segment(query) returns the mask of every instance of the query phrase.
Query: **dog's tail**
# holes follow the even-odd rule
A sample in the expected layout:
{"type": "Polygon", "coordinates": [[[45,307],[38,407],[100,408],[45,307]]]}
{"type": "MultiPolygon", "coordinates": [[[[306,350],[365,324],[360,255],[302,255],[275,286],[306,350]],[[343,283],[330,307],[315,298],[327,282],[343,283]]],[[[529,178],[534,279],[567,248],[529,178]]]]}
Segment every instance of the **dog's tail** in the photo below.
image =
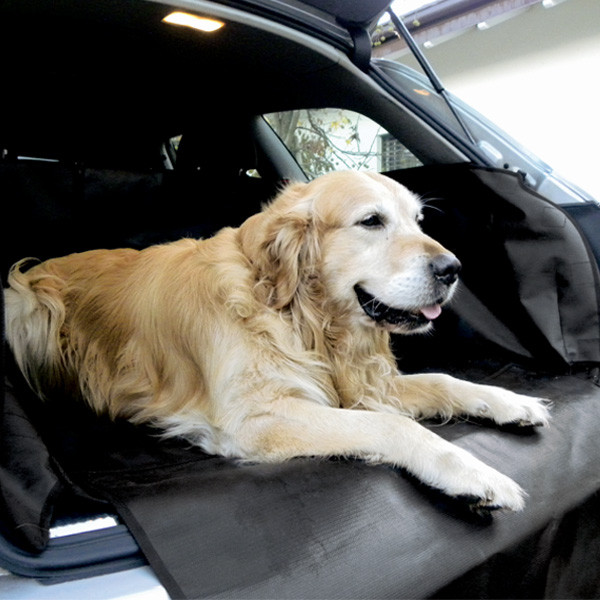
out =
{"type": "Polygon", "coordinates": [[[64,283],[59,277],[46,271],[42,264],[25,272],[21,271],[22,265],[32,259],[24,259],[12,266],[8,278],[9,287],[4,290],[5,306],[5,327],[6,337],[16,361],[29,384],[38,395],[43,396],[42,390],[57,383],[64,371],[61,347],[61,332],[65,319],[65,308],[60,291],[64,283]]]}

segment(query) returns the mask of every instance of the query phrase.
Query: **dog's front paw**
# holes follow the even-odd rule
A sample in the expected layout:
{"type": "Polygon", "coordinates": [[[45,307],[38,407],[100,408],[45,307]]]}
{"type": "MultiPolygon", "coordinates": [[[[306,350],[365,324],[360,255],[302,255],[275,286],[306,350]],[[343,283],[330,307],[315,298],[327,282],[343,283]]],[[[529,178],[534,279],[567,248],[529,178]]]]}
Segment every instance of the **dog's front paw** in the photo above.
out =
{"type": "Polygon", "coordinates": [[[514,424],[522,427],[541,426],[547,426],[549,422],[551,404],[548,400],[521,395],[502,388],[491,386],[477,385],[471,415],[492,420],[499,425],[514,424]]]}
{"type": "Polygon", "coordinates": [[[467,502],[474,510],[488,510],[505,509],[513,511],[520,511],[524,508],[526,494],[520,486],[511,479],[480,461],[467,452],[459,448],[455,448],[452,452],[447,453],[441,460],[439,464],[440,470],[437,481],[432,485],[447,495],[467,502]]]}

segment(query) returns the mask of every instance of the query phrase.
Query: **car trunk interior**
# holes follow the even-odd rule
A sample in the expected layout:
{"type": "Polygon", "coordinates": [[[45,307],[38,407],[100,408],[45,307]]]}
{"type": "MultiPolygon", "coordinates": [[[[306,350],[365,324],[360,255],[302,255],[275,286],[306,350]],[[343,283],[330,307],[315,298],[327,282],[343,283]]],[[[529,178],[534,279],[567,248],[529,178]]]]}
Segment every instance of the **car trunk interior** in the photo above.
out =
{"type": "MultiPolygon", "coordinates": [[[[277,193],[283,178],[271,162],[256,132],[261,115],[272,111],[332,105],[363,110],[367,97],[372,117],[385,121],[389,98],[370,99],[367,80],[352,80],[352,72],[325,53],[310,51],[293,40],[233,22],[215,39],[158,25],[166,7],[147,2],[141,15],[137,3],[115,2],[87,3],[77,9],[81,19],[74,22],[68,1],[37,6],[26,25],[3,18],[0,27],[2,56],[20,56],[17,67],[9,65],[0,109],[7,122],[0,127],[0,196],[3,206],[2,282],[13,262],[25,257],[43,259],[94,248],[143,247],[188,236],[207,237],[226,226],[237,226],[277,193]],[[164,143],[182,133],[181,156],[169,166],[164,143]],[[255,168],[262,177],[246,175],[255,168]]],[[[392,343],[404,371],[439,370],[477,381],[493,380],[509,387],[558,401],[568,394],[568,404],[587,403],[598,411],[597,366],[600,361],[597,263],[572,216],[530,191],[517,174],[474,166],[447,152],[441,143],[426,156],[430,130],[418,138],[415,118],[401,111],[390,129],[403,134],[426,166],[388,173],[426,200],[424,229],[457,254],[463,265],[461,288],[452,306],[438,319],[433,335],[396,338],[392,343]]],[[[255,494],[248,505],[258,513],[279,504],[287,484],[295,499],[315,481],[330,487],[340,486],[365,465],[331,461],[322,468],[302,459],[296,467],[240,467],[175,441],[159,442],[153,431],[95,417],[68,399],[58,407],[40,404],[25,387],[6,350],[5,429],[9,414],[20,414],[33,424],[33,431],[3,438],[5,446],[24,435],[50,450],[34,504],[11,499],[13,529],[6,533],[19,546],[34,554],[45,547],[52,514],[64,512],[74,497],[101,509],[107,502],[116,506],[148,556],[157,550],[150,529],[164,517],[144,506],[144,489],[168,499],[187,486],[217,489],[204,515],[191,518],[189,527],[211,532],[218,523],[229,552],[246,566],[228,577],[239,594],[273,594],[277,587],[248,587],[244,578],[253,569],[255,582],[265,564],[272,574],[293,563],[290,554],[277,555],[277,529],[291,526],[279,512],[268,527],[266,547],[273,553],[258,566],[251,553],[236,547],[234,521],[243,522],[242,505],[231,498],[255,494]],[[276,499],[267,501],[252,485],[260,480],[276,499]],[[215,503],[223,502],[230,518],[216,513],[215,503]],[[226,484],[238,491],[225,497],[226,484]]],[[[191,565],[166,551],[161,554],[163,584],[176,573],[170,592],[192,598],[199,590],[176,574],[191,565]]],[[[299,589],[335,595],[335,586],[349,577],[343,552],[330,587],[320,587],[305,574],[296,583],[299,589]]],[[[368,485],[386,478],[385,470],[374,469],[356,491],[361,503],[370,501],[368,485]]],[[[203,584],[202,593],[218,595],[224,571],[221,564],[203,584]]],[[[586,475],[587,462],[578,470],[569,466],[569,455],[547,459],[570,471],[569,482],[586,475]]],[[[413,592],[432,594],[460,572],[444,580],[433,578],[425,589],[414,583],[413,592]]],[[[549,509],[524,531],[523,537],[534,534],[557,509],[549,509]]],[[[556,505],[568,511],[582,499],[567,491],[556,505]]],[[[465,422],[443,433],[452,440],[467,436],[465,422]]],[[[26,3],[8,2],[5,14],[20,17],[26,3]]],[[[378,510],[394,510],[394,500],[384,495],[378,510]]],[[[584,436],[592,437],[593,424],[576,421],[584,436]]],[[[515,444],[528,445],[528,436],[515,434],[515,444]]],[[[450,510],[437,495],[431,504],[450,510]]],[[[369,564],[368,545],[361,553],[363,564],[369,564]]],[[[547,439],[566,448],[568,439],[547,439]]],[[[201,545],[208,565],[211,550],[201,545]]]]}
{"type": "MultiPolygon", "coordinates": [[[[432,201],[423,226],[459,256],[463,264],[462,282],[457,301],[437,321],[434,335],[394,338],[394,347],[403,371],[441,370],[469,380],[488,381],[558,401],[568,392],[570,403],[595,402],[594,370],[589,368],[597,361],[596,287],[575,285],[593,271],[588,250],[571,221],[561,212],[524,188],[516,175],[460,164],[427,166],[389,174],[432,201]],[[538,295],[519,289],[517,273],[527,267],[537,282],[538,295]],[[547,214],[542,225],[531,217],[531,203],[547,214]],[[534,255],[538,243],[548,244],[539,262],[534,255]],[[512,244],[525,244],[511,253],[512,244]]],[[[11,200],[4,206],[6,251],[3,257],[3,279],[12,261],[27,256],[43,258],[99,247],[142,247],[186,236],[209,236],[225,225],[236,226],[277,192],[277,182],[240,175],[237,168],[209,173],[201,169],[188,172],[94,168],[60,162],[6,159],[0,165],[0,193],[11,200]]],[[[60,515],[73,506],[73,497],[102,511],[107,500],[134,531],[139,519],[143,521],[137,540],[139,544],[158,516],[144,506],[141,516],[135,512],[140,491],[150,485],[160,487],[178,472],[188,484],[206,489],[205,478],[217,472],[217,489],[229,484],[240,467],[190,448],[186,443],[160,442],[152,430],[100,419],[66,397],[62,403],[39,403],[29,392],[7,356],[9,376],[4,410],[24,414],[40,438],[40,447],[50,448],[51,465],[33,514],[21,510],[30,503],[12,502],[18,509],[12,534],[18,545],[37,551],[45,546],[53,512],[60,515]],[[40,523],[33,529],[23,528],[23,521],[40,523]]],[[[344,468],[327,466],[324,473],[301,460],[297,466],[306,477],[335,488],[348,474],[344,468]]],[[[276,472],[248,467],[243,477],[267,479],[267,489],[277,488],[282,477],[291,486],[298,472],[276,472]]],[[[443,436],[469,435],[456,426],[440,432],[443,436]]],[[[217,590],[223,574],[217,568],[211,581],[217,590]]],[[[210,512],[197,524],[199,532],[207,527],[210,512]]],[[[234,537],[236,528],[218,521],[234,537]]],[[[563,500],[567,507],[575,500],[567,495],[563,500]]],[[[150,535],[150,548],[156,548],[156,540],[150,535]]],[[[248,592],[240,578],[240,593],[248,592]]],[[[14,444],[5,433],[4,444],[14,444]]],[[[275,493],[270,501],[282,501],[275,493]]],[[[21,430],[12,433],[21,439],[21,430]]],[[[439,497],[431,501],[439,507],[439,497]]]]}

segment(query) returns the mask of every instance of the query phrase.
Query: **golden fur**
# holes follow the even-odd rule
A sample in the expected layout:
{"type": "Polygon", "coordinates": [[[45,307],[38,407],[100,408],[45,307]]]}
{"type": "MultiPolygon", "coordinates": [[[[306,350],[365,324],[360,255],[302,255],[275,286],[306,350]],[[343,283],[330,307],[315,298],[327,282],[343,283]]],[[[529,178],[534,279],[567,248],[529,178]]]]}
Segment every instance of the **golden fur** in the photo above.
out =
{"type": "Polygon", "coordinates": [[[418,424],[415,419],[440,414],[486,416],[500,423],[546,424],[548,411],[540,401],[493,387],[477,385],[442,375],[400,375],[389,347],[389,332],[409,333],[426,330],[455,288],[455,272],[446,277],[431,272],[434,261],[441,260],[458,269],[455,257],[419,229],[421,204],[406,188],[381,175],[347,172],[328,174],[308,184],[291,184],[273,202],[236,229],[226,228],[207,241],[188,239],[144,249],[95,250],[46,261],[22,273],[19,263],[12,269],[5,294],[7,335],[17,361],[32,387],[41,395],[78,394],[97,412],[157,425],[168,435],[183,435],[212,453],[258,461],[277,461],[299,456],[345,455],[400,466],[445,494],[478,497],[480,505],[521,509],[524,494],[516,483],[418,424]],[[378,320],[358,297],[357,285],[372,295],[372,310],[394,309],[378,320]]]}

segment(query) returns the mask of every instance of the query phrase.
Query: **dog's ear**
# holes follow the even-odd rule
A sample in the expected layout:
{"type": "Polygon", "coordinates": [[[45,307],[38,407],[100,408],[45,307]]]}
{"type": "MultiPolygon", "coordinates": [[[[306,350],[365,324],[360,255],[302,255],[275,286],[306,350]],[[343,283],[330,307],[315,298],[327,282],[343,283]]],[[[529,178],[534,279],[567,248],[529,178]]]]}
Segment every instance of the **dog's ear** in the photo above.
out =
{"type": "Polygon", "coordinates": [[[261,212],[247,220],[240,228],[241,241],[243,250],[255,269],[259,286],[263,291],[265,302],[275,308],[282,308],[290,304],[302,283],[313,274],[317,255],[317,237],[311,208],[313,203],[305,195],[307,184],[297,183],[288,187],[268,206],[261,212]]]}

